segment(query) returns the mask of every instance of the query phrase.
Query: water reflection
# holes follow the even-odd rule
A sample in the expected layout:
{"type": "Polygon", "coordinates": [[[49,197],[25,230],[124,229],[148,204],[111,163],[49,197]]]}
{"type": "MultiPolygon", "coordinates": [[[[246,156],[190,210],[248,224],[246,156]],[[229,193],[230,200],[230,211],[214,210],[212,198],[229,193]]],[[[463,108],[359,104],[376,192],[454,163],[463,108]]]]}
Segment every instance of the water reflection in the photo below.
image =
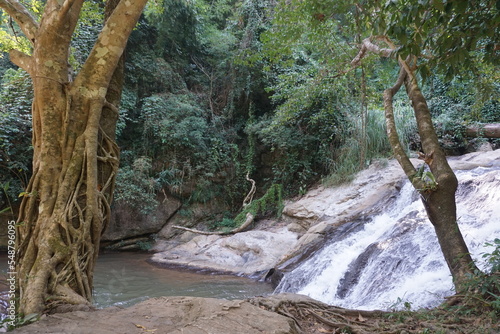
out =
{"type": "MultiPolygon", "coordinates": [[[[250,279],[226,275],[210,275],[178,270],[159,268],[145,262],[151,255],[136,253],[110,253],[100,255],[96,265],[94,277],[94,303],[96,307],[101,308],[114,305],[119,306],[129,306],[152,297],[169,296],[189,296],[231,299],[242,299],[259,295],[267,295],[272,293],[272,287],[268,284],[254,281],[250,279]]],[[[5,274],[7,270],[7,253],[0,253],[0,290],[5,287],[1,284],[5,279],[5,274]]],[[[1,305],[2,299],[0,295],[0,309],[6,305],[1,305]]]]}
{"type": "Polygon", "coordinates": [[[101,255],[96,265],[94,281],[94,304],[100,308],[112,305],[129,306],[152,297],[169,296],[189,296],[234,299],[242,299],[254,296],[271,294],[273,290],[269,284],[254,281],[250,279],[226,275],[211,275],[171,269],[159,268],[146,262],[150,255],[133,253],[111,253],[101,255]]]}

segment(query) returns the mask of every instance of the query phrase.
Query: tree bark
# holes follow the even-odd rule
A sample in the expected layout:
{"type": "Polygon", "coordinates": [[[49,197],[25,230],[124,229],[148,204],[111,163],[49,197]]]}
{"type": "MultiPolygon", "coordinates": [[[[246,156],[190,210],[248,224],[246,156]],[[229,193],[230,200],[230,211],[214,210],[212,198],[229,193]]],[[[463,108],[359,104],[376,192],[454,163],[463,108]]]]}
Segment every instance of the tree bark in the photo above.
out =
{"type": "MultiPolygon", "coordinates": [[[[438,139],[425,98],[420,89],[415,75],[416,65],[416,57],[409,56],[405,62],[399,57],[400,73],[394,86],[384,91],[384,106],[386,118],[387,134],[396,159],[415,188],[419,191],[429,219],[433,225],[443,254],[452,276],[457,291],[462,290],[469,274],[474,275],[478,270],[471,257],[457,223],[455,193],[458,186],[457,178],[449,165],[444,152],[440,147],[438,139]],[[399,90],[403,84],[412,103],[423,150],[422,158],[431,171],[424,174],[424,170],[417,171],[411,162],[401,144],[398,136],[393,111],[393,97],[399,90]]],[[[368,51],[384,57],[395,57],[396,46],[386,37],[380,36],[367,38],[363,40],[358,53],[350,64],[357,67],[368,51]],[[375,39],[380,40],[389,45],[389,49],[381,48],[371,41],[375,39]]]]}
{"type": "Polygon", "coordinates": [[[433,225],[442,251],[453,278],[456,290],[460,291],[469,274],[473,274],[477,269],[471,257],[457,223],[455,195],[458,184],[457,178],[449,165],[445,155],[439,144],[438,138],[432,123],[431,116],[425,98],[422,93],[412,70],[406,62],[401,61],[401,71],[398,81],[394,87],[385,91],[384,96],[387,124],[387,133],[396,158],[415,188],[419,191],[429,219],[433,225]],[[425,162],[429,167],[435,181],[430,184],[417,173],[400,144],[397,135],[392,108],[392,98],[399,88],[404,81],[408,96],[411,100],[415,115],[424,153],[422,156],[425,162]]]}
{"type": "Polygon", "coordinates": [[[148,0],[119,1],[106,22],[90,55],[75,79],[71,81],[69,63],[69,46],[84,0],[47,0],[40,22],[36,22],[17,0],[0,0],[0,8],[5,9],[16,21],[33,44],[32,57],[13,50],[11,57],[14,62],[29,72],[34,84],[33,117],[33,144],[34,150],[33,173],[21,205],[18,221],[17,259],[19,314],[41,313],[64,304],[90,304],[92,296],[93,271],[99,248],[100,236],[109,217],[109,209],[118,162],[118,149],[114,140],[114,125],[118,116],[114,105],[119,97],[108,88],[129,36],[148,0]]]}

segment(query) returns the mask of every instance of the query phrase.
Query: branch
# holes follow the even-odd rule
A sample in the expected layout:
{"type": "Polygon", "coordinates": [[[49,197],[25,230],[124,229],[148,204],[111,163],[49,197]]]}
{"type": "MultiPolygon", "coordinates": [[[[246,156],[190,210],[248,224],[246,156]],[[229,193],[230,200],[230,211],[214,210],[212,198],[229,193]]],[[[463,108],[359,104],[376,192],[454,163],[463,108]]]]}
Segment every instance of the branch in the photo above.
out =
{"type": "Polygon", "coordinates": [[[90,83],[85,81],[89,80],[93,86],[97,86],[100,90],[107,89],[113,73],[124,50],[128,39],[138,20],[148,0],[137,0],[133,1],[125,0],[121,0],[107,20],[89,56],[75,80],[75,86],[81,85],[86,86],[90,83]],[[77,80],[81,82],[76,84],[77,80]]]}
{"type": "Polygon", "coordinates": [[[9,57],[12,62],[27,72],[31,74],[32,66],[32,57],[18,50],[14,49],[13,49],[9,51],[9,57]]]}
{"type": "Polygon", "coordinates": [[[395,157],[407,176],[415,187],[417,189],[422,188],[421,182],[422,181],[415,177],[417,172],[406,153],[400,142],[394,118],[393,103],[393,97],[400,89],[408,75],[408,73],[403,65],[402,66],[397,80],[394,86],[385,90],[383,96],[386,121],[387,135],[395,157]]]}
{"type": "Polygon", "coordinates": [[[466,130],[465,135],[468,137],[475,137],[496,138],[500,138],[500,123],[492,123],[490,124],[486,124],[472,125],[467,127],[466,130]]]}
{"type": "Polygon", "coordinates": [[[31,42],[33,44],[39,28],[38,22],[36,20],[31,14],[19,1],[15,0],[0,0],[0,6],[8,15],[14,19],[21,29],[25,35],[31,42]]]}
{"type": "Polygon", "coordinates": [[[245,222],[240,226],[230,231],[222,232],[210,232],[193,229],[174,225],[173,228],[179,229],[191,232],[204,235],[224,235],[235,234],[240,232],[247,228],[253,221],[254,217],[251,213],[247,213],[245,222]]]}
{"type": "Polygon", "coordinates": [[[84,0],[65,0],[63,4],[58,8],[58,12],[57,14],[59,22],[63,24],[66,30],[71,32],[70,37],[76,28],[82,8],[84,0]]]}
{"type": "Polygon", "coordinates": [[[59,15],[60,18],[64,17],[71,9],[75,3],[76,1],[80,6],[83,2],[83,0],[66,0],[62,5],[58,15],[59,15]]]}
{"type": "Polygon", "coordinates": [[[392,57],[396,49],[395,45],[385,36],[377,37],[372,36],[363,40],[361,44],[361,48],[356,56],[351,62],[351,66],[356,67],[360,65],[361,61],[366,55],[367,51],[374,53],[383,57],[392,57]],[[387,43],[391,48],[381,48],[377,45],[371,41],[375,38],[381,40],[387,43]]]}

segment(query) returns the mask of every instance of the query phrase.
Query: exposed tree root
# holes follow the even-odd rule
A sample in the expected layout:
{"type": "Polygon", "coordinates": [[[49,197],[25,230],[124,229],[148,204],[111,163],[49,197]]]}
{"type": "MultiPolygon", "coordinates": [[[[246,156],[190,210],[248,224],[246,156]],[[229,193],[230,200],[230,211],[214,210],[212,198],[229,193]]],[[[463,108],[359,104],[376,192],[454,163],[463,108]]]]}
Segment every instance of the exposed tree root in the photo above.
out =
{"type": "Polygon", "coordinates": [[[297,298],[289,294],[283,294],[269,297],[257,297],[250,300],[251,303],[262,308],[282,315],[293,319],[304,333],[338,333],[342,332],[351,333],[374,333],[380,329],[377,322],[370,321],[368,320],[381,317],[387,312],[377,311],[371,311],[353,310],[332,306],[304,297],[297,298]]]}
{"type": "Polygon", "coordinates": [[[27,278],[19,280],[19,289],[21,297],[26,299],[23,305],[27,305],[27,310],[20,310],[26,313],[37,313],[42,310],[42,304],[48,310],[56,309],[60,306],[81,305],[85,308],[89,308],[92,297],[92,274],[97,255],[100,236],[110,216],[110,204],[118,162],[119,151],[114,141],[99,130],[100,141],[93,146],[89,144],[85,133],[75,141],[74,152],[63,167],[62,175],[59,180],[51,214],[40,218],[36,209],[31,211],[31,207],[36,208],[40,200],[38,190],[42,180],[36,168],[31,182],[26,191],[27,195],[22,202],[23,209],[19,218],[18,239],[18,255],[24,261],[19,261],[18,270],[20,277],[27,278]],[[32,242],[44,234],[52,250],[47,251],[47,244],[32,242]],[[96,173],[98,164],[107,168],[108,172],[95,177],[90,175],[96,173]],[[35,301],[32,297],[33,291],[43,291],[35,301]],[[90,160],[98,161],[92,165],[90,160]],[[38,262],[44,265],[37,266],[38,262]],[[93,160],[92,155],[96,156],[93,160]]]}
{"type": "Polygon", "coordinates": [[[403,311],[397,312],[369,311],[346,309],[328,305],[305,296],[285,293],[266,297],[256,297],[249,300],[249,302],[263,309],[280,314],[292,319],[304,334],[331,333],[345,333],[372,334],[379,333],[388,334],[447,333],[499,333],[500,327],[489,318],[474,317],[474,318],[459,317],[451,312],[438,309],[429,311],[417,312],[403,311]]]}

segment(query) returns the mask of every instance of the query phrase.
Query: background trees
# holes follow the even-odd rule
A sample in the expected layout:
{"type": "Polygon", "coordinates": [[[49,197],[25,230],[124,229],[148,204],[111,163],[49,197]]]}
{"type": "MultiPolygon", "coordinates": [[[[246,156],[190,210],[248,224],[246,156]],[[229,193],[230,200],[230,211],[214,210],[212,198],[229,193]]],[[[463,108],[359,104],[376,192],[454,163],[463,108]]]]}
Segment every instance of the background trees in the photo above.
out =
{"type": "MultiPolygon", "coordinates": [[[[350,2],[309,2],[294,1],[279,3],[276,9],[275,28],[270,31],[269,42],[279,40],[281,47],[277,53],[274,43],[269,43],[270,54],[280,60],[284,57],[281,49],[292,53],[295,48],[306,51],[318,36],[323,36],[325,45],[334,45],[322,53],[324,63],[329,64],[335,78],[358,70],[363,108],[368,104],[367,73],[371,64],[363,66],[367,58],[373,55],[393,60],[400,73],[394,76],[394,83],[386,86],[383,97],[388,137],[395,156],[410,180],[420,192],[429,217],[434,226],[443,252],[458,289],[469,274],[473,274],[476,270],[458,228],[454,195],[457,185],[457,180],[448,164],[433,125],[429,108],[418,82],[418,74],[425,80],[433,73],[442,73],[447,80],[457,76],[465,77],[469,72],[484,79],[478,81],[492,83],[491,78],[484,80],[491,72],[490,67],[498,65],[498,5],[492,1],[455,2],[437,1],[389,1],[384,4],[377,2],[354,3],[350,2]],[[403,84],[414,112],[420,139],[422,158],[431,172],[422,172],[430,178],[426,180],[412,164],[400,140],[394,117],[394,97],[403,84]],[[334,61],[325,59],[328,54],[334,61]],[[337,35],[333,39],[328,33],[337,35]]],[[[361,114],[365,124],[367,113],[361,114]]],[[[491,85],[490,92],[499,89],[491,85]]]]}

